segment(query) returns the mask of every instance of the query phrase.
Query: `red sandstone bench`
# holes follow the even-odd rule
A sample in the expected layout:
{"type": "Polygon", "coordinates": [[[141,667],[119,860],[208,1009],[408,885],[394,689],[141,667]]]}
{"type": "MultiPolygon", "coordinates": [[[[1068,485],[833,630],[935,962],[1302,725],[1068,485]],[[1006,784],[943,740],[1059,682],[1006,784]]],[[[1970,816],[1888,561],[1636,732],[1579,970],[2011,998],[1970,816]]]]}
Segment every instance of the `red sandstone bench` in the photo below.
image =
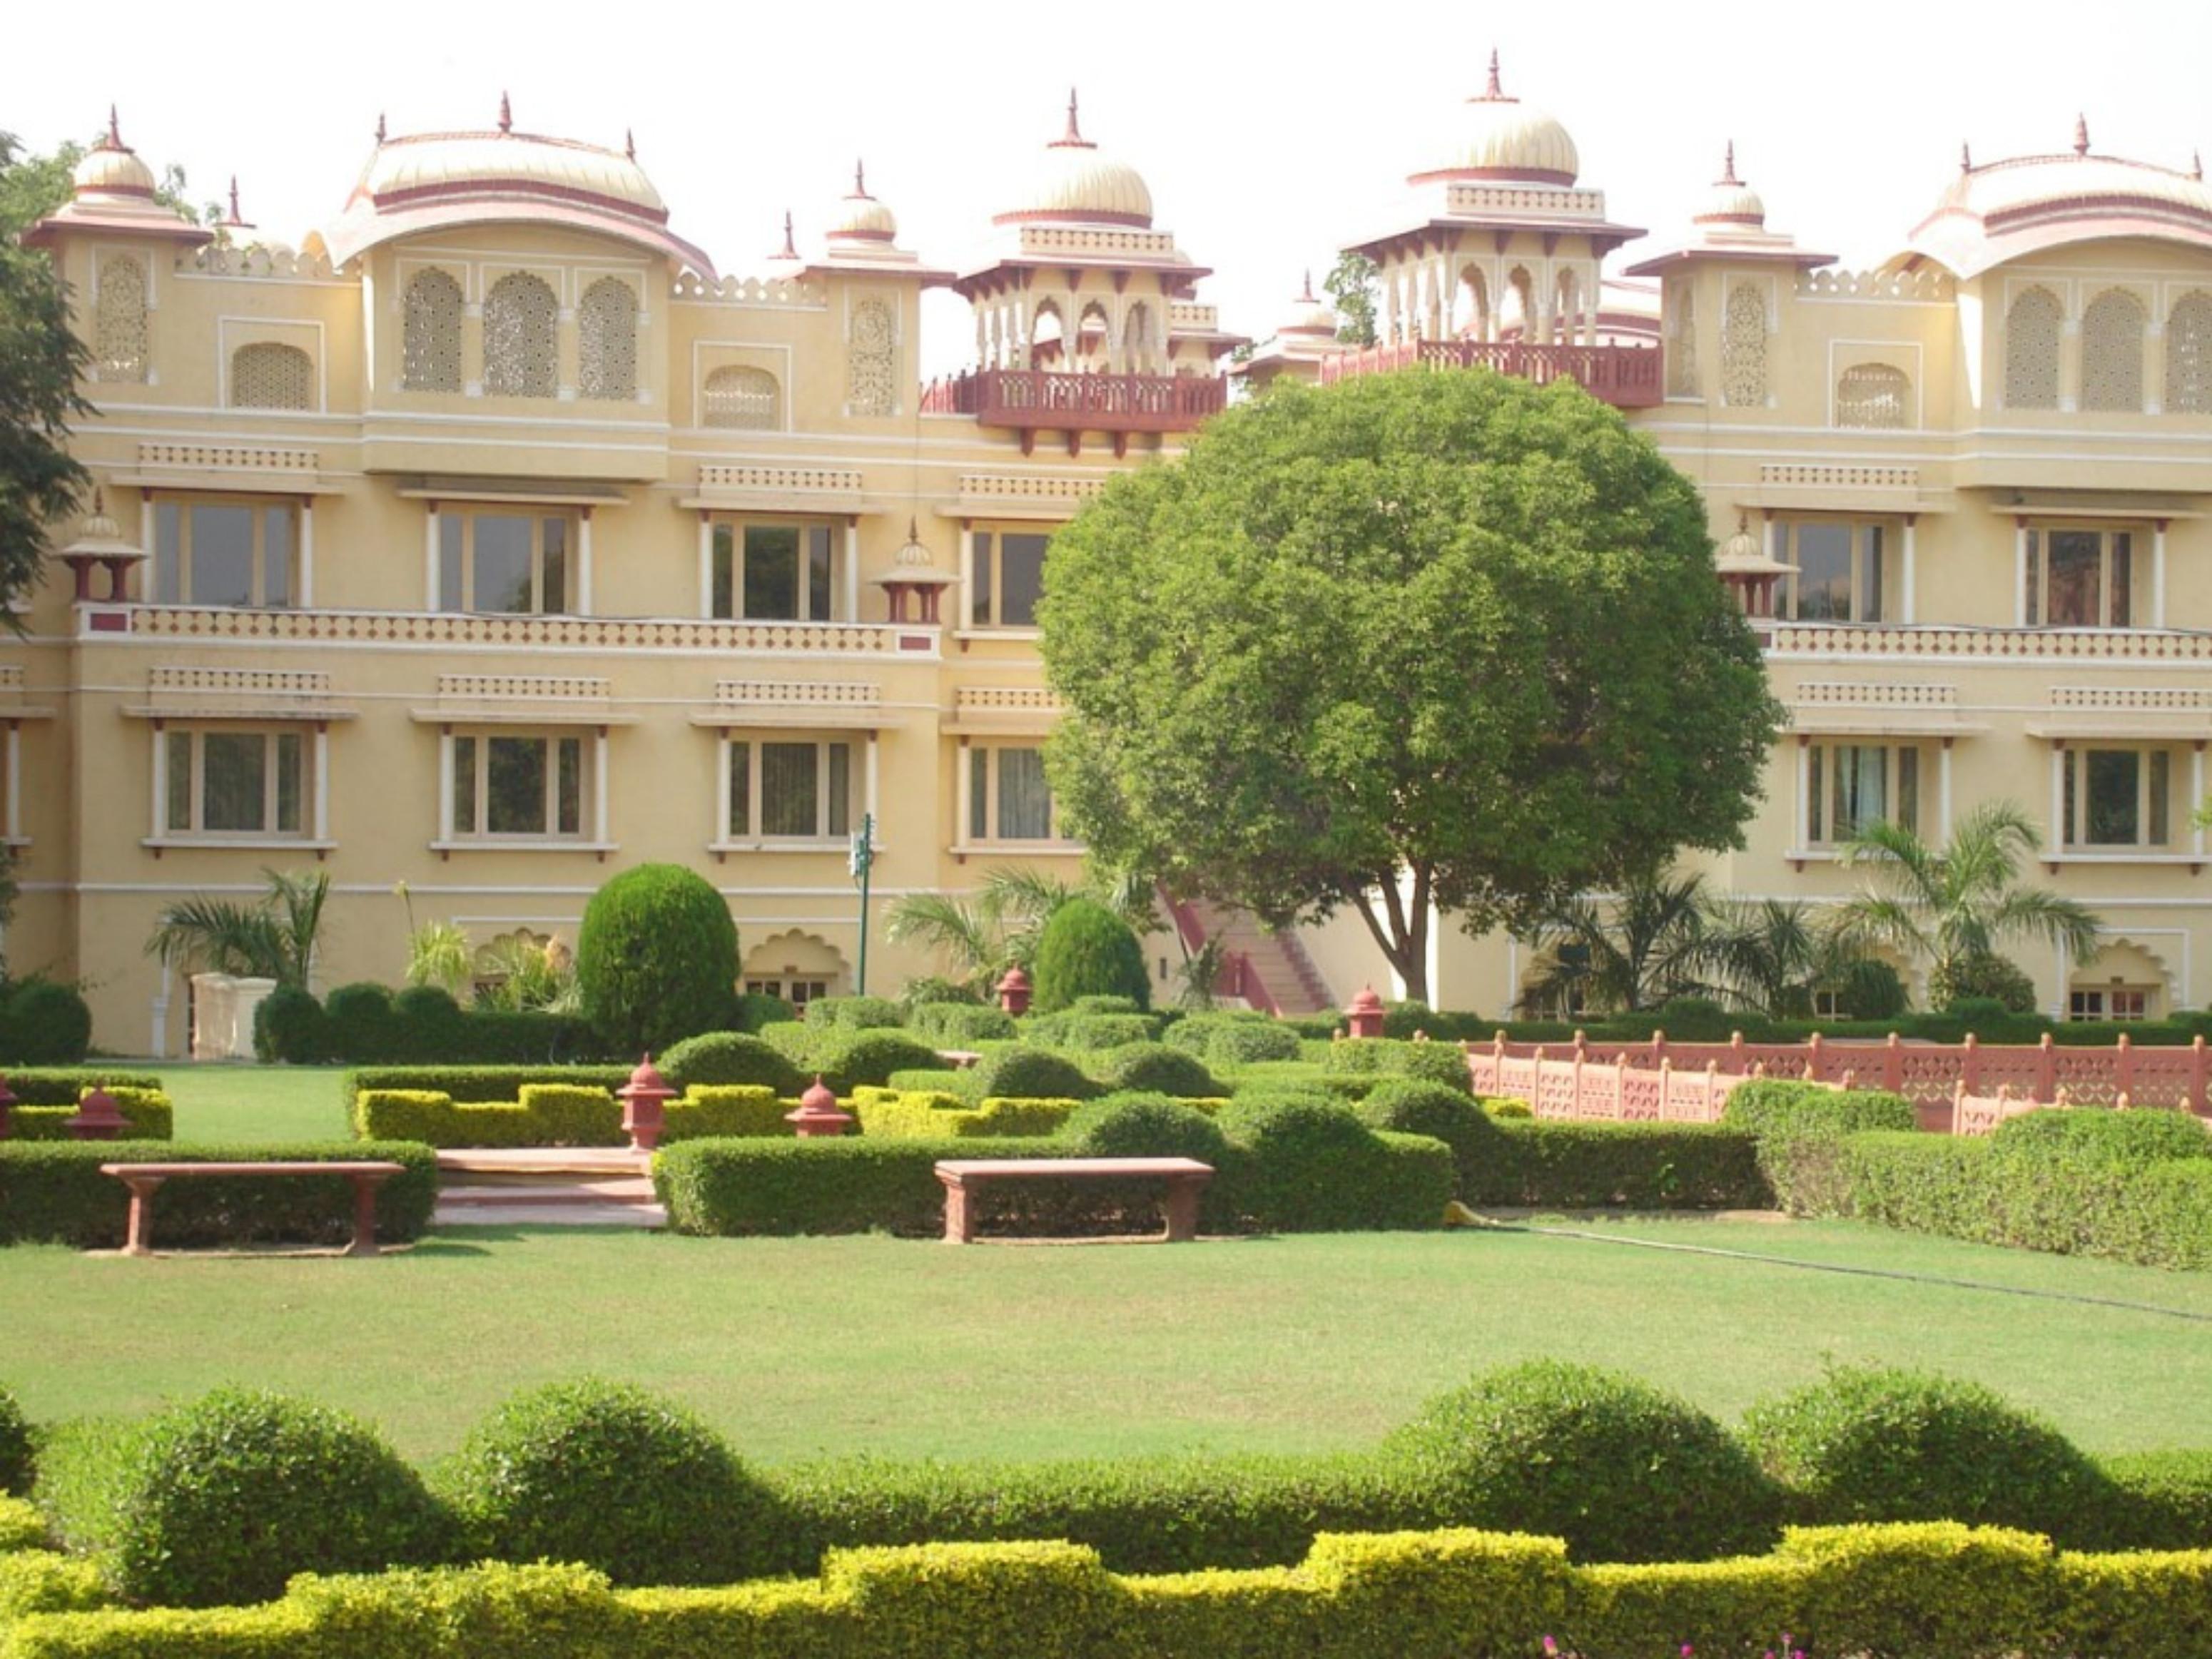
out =
{"type": "Polygon", "coordinates": [[[935,1173],[946,1189],[945,1240],[954,1243],[973,1242],[975,1220],[969,1193],[991,1182],[1009,1181],[1160,1179],[1165,1182],[1165,1241],[1183,1242],[1195,1237],[1200,1195],[1215,1171],[1209,1164],[1185,1158],[1132,1158],[986,1160],[941,1160],[935,1164],[935,1173]]]}
{"type": "Polygon", "coordinates": [[[202,1176],[343,1176],[353,1185],[355,1201],[353,1238],[345,1254],[349,1256],[374,1256],[380,1253],[375,1239],[375,1205],[378,1188],[389,1179],[405,1171],[404,1164],[386,1161],[269,1162],[102,1164],[101,1172],[121,1180],[131,1192],[125,1255],[137,1256],[150,1255],[151,1203],[155,1193],[168,1179],[202,1176]]]}

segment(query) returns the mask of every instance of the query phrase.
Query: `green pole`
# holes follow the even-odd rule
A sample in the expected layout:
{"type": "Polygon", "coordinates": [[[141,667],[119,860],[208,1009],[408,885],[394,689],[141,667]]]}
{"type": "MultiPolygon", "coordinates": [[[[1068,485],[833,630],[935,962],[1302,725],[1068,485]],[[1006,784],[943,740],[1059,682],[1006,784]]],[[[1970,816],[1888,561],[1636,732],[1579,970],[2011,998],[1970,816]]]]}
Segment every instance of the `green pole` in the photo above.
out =
{"type": "Polygon", "coordinates": [[[866,995],[867,984],[867,949],[869,922],[869,899],[872,860],[872,813],[864,814],[861,827],[853,838],[849,863],[860,889],[860,927],[856,989],[859,994],[866,995]]]}

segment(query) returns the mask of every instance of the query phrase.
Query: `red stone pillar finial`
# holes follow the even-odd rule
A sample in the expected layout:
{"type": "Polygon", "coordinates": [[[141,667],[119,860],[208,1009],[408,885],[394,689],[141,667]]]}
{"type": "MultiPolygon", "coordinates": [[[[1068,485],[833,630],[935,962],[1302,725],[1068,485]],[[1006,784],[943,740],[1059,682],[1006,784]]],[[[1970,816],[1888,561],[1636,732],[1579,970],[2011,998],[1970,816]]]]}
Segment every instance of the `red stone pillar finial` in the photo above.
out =
{"type": "Polygon", "coordinates": [[[2089,151],[2090,141],[2085,114],[2077,114],[2073,143],[2074,152],[2079,156],[2086,156],[2089,151]]]}
{"type": "Polygon", "coordinates": [[[633,1151],[647,1153],[653,1152],[665,1129],[665,1104],[677,1092],[665,1083],[648,1053],[643,1055],[627,1085],[617,1092],[623,1103],[623,1128],[629,1137],[633,1151]]]}
{"type": "Polygon", "coordinates": [[[1382,1002],[1372,987],[1365,987],[1353,997],[1346,1010],[1347,1029],[1352,1039],[1379,1038],[1383,1031],[1384,1010],[1382,1002]]]}
{"type": "Polygon", "coordinates": [[[1028,1012],[1033,993],[1033,986],[1030,977],[1018,963],[1009,968],[996,988],[1002,1009],[1011,1016],[1018,1018],[1028,1012]]]}
{"type": "Polygon", "coordinates": [[[1504,101],[1500,73],[1500,60],[1498,50],[1493,46],[1489,57],[1487,81],[1483,98],[1488,101],[1504,101]]]}
{"type": "Polygon", "coordinates": [[[501,95],[498,120],[498,130],[502,135],[511,133],[513,125],[509,94],[503,89],[501,95]]]}
{"type": "Polygon", "coordinates": [[[82,1097],[77,1113],[68,1121],[65,1126],[75,1139],[82,1140],[114,1140],[128,1125],[118,1102],[105,1088],[104,1083],[98,1083],[82,1097]]]}
{"type": "Polygon", "coordinates": [[[802,1094],[797,1109],[784,1115],[799,1139],[841,1136],[855,1121],[852,1115],[839,1108],[834,1092],[827,1087],[821,1075],[817,1074],[813,1084],[802,1094]]]}

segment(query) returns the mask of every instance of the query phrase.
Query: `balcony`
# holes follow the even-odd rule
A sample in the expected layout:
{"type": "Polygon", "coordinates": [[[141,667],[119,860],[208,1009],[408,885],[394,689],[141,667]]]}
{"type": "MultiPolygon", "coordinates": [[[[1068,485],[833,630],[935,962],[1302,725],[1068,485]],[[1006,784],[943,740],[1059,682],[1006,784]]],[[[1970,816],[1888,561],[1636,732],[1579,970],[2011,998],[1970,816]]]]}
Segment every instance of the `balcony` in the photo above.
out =
{"type": "Polygon", "coordinates": [[[1188,432],[1226,406],[1226,382],[1218,377],[1144,374],[1104,374],[994,369],[968,372],[930,385],[923,392],[922,413],[971,416],[981,426],[1012,428],[1019,432],[1024,454],[1030,453],[1039,430],[1063,434],[1071,456],[1079,453],[1083,433],[1109,434],[1117,457],[1126,453],[1130,434],[1188,432]]]}
{"type": "Polygon", "coordinates": [[[1595,397],[1619,409],[1657,407],[1663,400],[1662,352],[1659,347],[1552,345],[1452,339],[1411,341],[1394,345],[1378,345],[1322,359],[1320,376],[1324,385],[1350,377],[1415,368],[1485,368],[1541,386],[1560,379],[1572,379],[1595,397]]]}
{"type": "Polygon", "coordinates": [[[2040,629],[1926,624],[1793,623],[1753,619],[1769,658],[1812,660],[1969,661],[2043,664],[2088,661],[2180,666],[2212,663],[2212,633],[2153,629],[2040,629]]]}

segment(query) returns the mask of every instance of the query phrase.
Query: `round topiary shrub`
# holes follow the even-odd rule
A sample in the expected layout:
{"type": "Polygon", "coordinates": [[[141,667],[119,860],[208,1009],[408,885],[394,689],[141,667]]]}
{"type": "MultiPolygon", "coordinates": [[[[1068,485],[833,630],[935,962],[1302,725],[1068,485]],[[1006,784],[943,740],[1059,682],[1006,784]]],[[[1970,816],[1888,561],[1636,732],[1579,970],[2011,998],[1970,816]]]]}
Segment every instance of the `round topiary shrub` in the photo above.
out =
{"type": "Polygon", "coordinates": [[[15,1065],[76,1065],[85,1059],[90,1042],[92,1017],[83,997],[72,987],[33,976],[18,982],[7,994],[3,1010],[0,1008],[0,1038],[5,1038],[6,1050],[0,1059],[15,1065]]]}
{"type": "Polygon", "coordinates": [[[1428,1136],[1451,1146],[1456,1164],[1463,1170],[1499,1145],[1500,1133],[1473,1097],[1444,1084],[1418,1078],[1388,1078],[1379,1080],[1354,1109],[1360,1120],[1372,1128],[1428,1136]]]}
{"type": "Polygon", "coordinates": [[[1204,1113],[1166,1095],[1119,1091],[1082,1105],[1069,1119],[1060,1133],[1079,1155],[1091,1157],[1188,1157],[1220,1167],[1228,1146],[1221,1128],[1204,1113]]]}
{"type": "Polygon", "coordinates": [[[2000,1013],[2033,1014],[2038,1005],[2035,987],[2029,975],[2008,959],[1991,952],[1961,957],[1954,962],[1939,965],[1930,973],[1929,993],[1931,1007],[1971,1018],[1987,1018],[1967,1009],[1966,1004],[1993,1001],[2000,1005],[2000,1013]]]}
{"type": "Polygon", "coordinates": [[[34,1474],[33,1452],[28,1424],[11,1392],[0,1387],[0,1494],[27,1492],[34,1474]]]}
{"type": "Polygon", "coordinates": [[[690,1037],[670,1046],[657,1061],[665,1083],[682,1092],[696,1085],[761,1085],[775,1089],[780,1096],[794,1096],[809,1081],[783,1054],[757,1037],[731,1031],[717,1031],[690,1037]]]}
{"type": "Polygon", "coordinates": [[[1900,1096],[1877,1090],[1833,1090],[1817,1084],[1779,1079],[1753,1079],[1734,1088],[1723,1108],[1722,1122],[1762,1137],[1814,1133],[1842,1135],[1871,1130],[1914,1131],[1919,1124],[1913,1103],[1900,1096]]]}
{"type": "Polygon", "coordinates": [[[2172,1160],[2212,1158],[2212,1130],[2187,1111],[2154,1109],[2121,1110],[2094,1108],[2039,1109],[2005,1121],[1990,1137],[1992,1154],[2118,1167],[2134,1167],[2172,1160]]]}
{"type": "Polygon", "coordinates": [[[1431,1401],[1414,1419],[1386,1438],[1383,1452],[1425,1488],[1442,1522],[1563,1537],[1575,1559],[1587,1562],[1705,1559],[1770,1547],[1778,1520],[1778,1493],[1752,1457],[1711,1416],[1635,1378],[1590,1366],[1544,1359],[1501,1368],[1431,1401]]]}
{"type": "Polygon", "coordinates": [[[1071,1012],[1082,1016],[1135,1015],[1147,1012],[1149,1004],[1124,994],[1086,994],[1075,997],[1069,1005],[1071,1012]]]}
{"type": "Polygon", "coordinates": [[[855,1030],[903,1028],[908,1022],[900,1005],[888,999],[872,996],[849,995],[817,999],[807,1006],[805,1018],[810,1024],[842,1030],[855,1030]]]}
{"type": "Polygon", "coordinates": [[[1269,1089],[1233,1097],[1217,1119],[1228,1140],[1251,1153],[1236,1183],[1235,1203],[1249,1224],[1264,1231],[1325,1231],[1358,1229],[1370,1224],[1364,1188],[1381,1150],[1371,1132],[1348,1105],[1304,1091],[1269,1089]]]}
{"type": "Polygon", "coordinates": [[[326,1018],[321,1004],[307,991],[296,986],[279,985],[255,1010],[253,1036],[256,1058],[264,1063],[317,1064],[330,1059],[326,1018]]]}
{"type": "Polygon", "coordinates": [[[1162,1026],[1152,1016],[1132,1013],[1086,1014],[1072,1011],[1063,1016],[1052,1016],[1038,1022],[1038,1040],[1072,1050],[1096,1052],[1157,1041],[1162,1026]]]}
{"type": "Polygon", "coordinates": [[[1099,1085],[1066,1057],[1042,1049],[1014,1046],[986,1055],[975,1066],[981,1098],[994,1097],[1087,1100],[1103,1092],[1099,1085]]]}
{"type": "Polygon", "coordinates": [[[1971,1382],[1908,1370],[1856,1367],[1835,1370],[1816,1382],[1755,1407],[1744,1418],[1743,1437],[1769,1475],[1788,1486],[1802,1518],[1821,1524],[1932,1520],[2013,1526],[2064,1539],[2106,1500],[2105,1480],[2093,1462],[2048,1423],[1971,1382]]]}
{"type": "Polygon", "coordinates": [[[513,1398],[471,1433],[458,1455],[440,1472],[439,1486],[461,1521],[472,1551],[509,1561],[550,1560],[586,1564],[628,1585],[727,1583],[751,1576],[772,1525],[773,1498],[709,1429],[689,1413],[634,1387],[588,1378],[546,1385],[513,1398]]]}
{"type": "Polygon", "coordinates": [[[952,1048],[969,1049],[984,1042],[1012,1040],[1018,1035],[1016,1020],[1001,1008],[953,1001],[925,1002],[913,1006],[908,1016],[908,1029],[916,1037],[952,1048]]]}
{"type": "Polygon", "coordinates": [[[1193,1055],[1160,1042],[1137,1042],[1109,1049],[1098,1065],[1101,1079],[1112,1089],[1119,1091],[1143,1091],[1180,1098],[1208,1098],[1219,1097],[1226,1091],[1202,1062],[1193,1055]]]}
{"type": "Polygon", "coordinates": [[[754,1035],[770,1024],[797,1021],[799,1016],[794,1007],[781,998],[758,993],[742,993],[737,997],[732,1023],[738,1031],[754,1035]]]}
{"type": "Polygon", "coordinates": [[[1149,1008],[1151,989],[1141,945],[1133,931],[1110,910],[1092,900],[1079,897],[1064,902],[1052,911],[1040,935],[1032,970],[1035,1009],[1045,1014],[1072,1007],[1080,998],[1100,995],[1126,998],[1139,1012],[1149,1008]]]}
{"type": "Polygon", "coordinates": [[[1879,958],[1870,957],[1854,962],[1844,972],[1835,990],[1836,1004],[1844,1018],[1860,1021],[1891,1019],[1905,1013],[1910,1006],[1909,992],[1895,967],[1879,958]]]}
{"type": "Polygon", "coordinates": [[[390,988],[371,981],[343,985],[330,992],[325,1001],[325,1030],[330,1058],[342,1063],[360,1064],[389,1063],[400,1058],[400,1044],[390,988]]]}
{"type": "Polygon", "coordinates": [[[366,1572],[441,1561],[452,1554],[451,1524],[416,1474],[369,1428],[342,1413],[269,1393],[226,1389],[159,1414],[138,1427],[110,1466],[99,1507],[106,1521],[87,1539],[117,1590],[127,1599],[169,1606],[198,1607],[251,1603],[280,1597],[293,1574],[366,1572]]]}
{"type": "Polygon", "coordinates": [[[1270,1018],[1230,1019],[1205,1030],[1202,1053],[1210,1065],[1242,1065],[1297,1060],[1301,1057],[1300,1038],[1294,1028],[1270,1018]]]}
{"type": "Polygon", "coordinates": [[[576,963],[577,980],[585,1016],[615,1052],[625,1055],[660,1051],[684,1038],[725,1027],[732,1018],[738,962],[738,935],[726,903],[705,878],[683,866],[648,863],[623,872],[605,883],[590,900],[580,924],[576,963]]]}

